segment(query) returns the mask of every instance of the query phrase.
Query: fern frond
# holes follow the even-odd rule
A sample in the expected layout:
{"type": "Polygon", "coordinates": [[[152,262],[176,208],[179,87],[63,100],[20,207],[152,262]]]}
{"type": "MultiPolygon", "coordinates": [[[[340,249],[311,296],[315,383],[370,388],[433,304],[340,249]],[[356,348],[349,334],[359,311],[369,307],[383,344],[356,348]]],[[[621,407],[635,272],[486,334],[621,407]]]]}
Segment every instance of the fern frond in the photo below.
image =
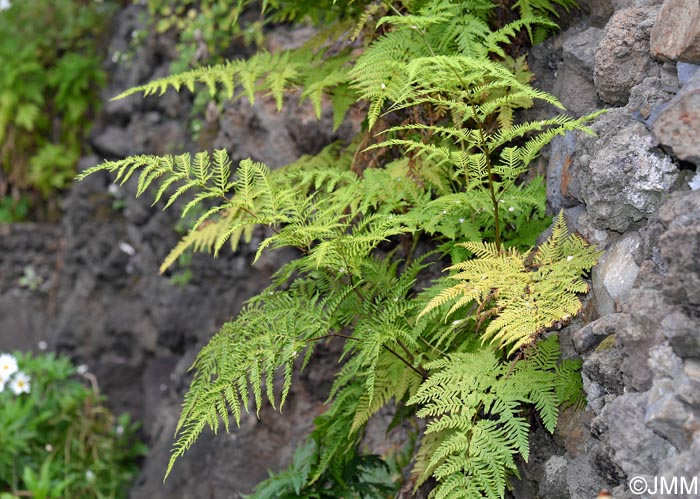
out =
{"type": "Polygon", "coordinates": [[[526,264],[529,256],[514,249],[500,250],[493,244],[472,242],[461,244],[475,255],[475,259],[454,265],[447,270],[458,270],[451,278],[461,282],[445,289],[425,306],[419,317],[448,302],[455,301],[447,316],[475,301],[481,304],[487,310],[494,310],[498,315],[487,326],[482,338],[501,348],[509,347],[510,354],[532,341],[535,336],[560,321],[565,321],[578,313],[581,306],[576,293],[587,292],[587,286],[581,278],[582,273],[589,270],[600,254],[574,235],[567,237],[567,228],[561,214],[555,223],[552,235],[534,254],[533,260],[538,267],[530,270],[526,264]]]}

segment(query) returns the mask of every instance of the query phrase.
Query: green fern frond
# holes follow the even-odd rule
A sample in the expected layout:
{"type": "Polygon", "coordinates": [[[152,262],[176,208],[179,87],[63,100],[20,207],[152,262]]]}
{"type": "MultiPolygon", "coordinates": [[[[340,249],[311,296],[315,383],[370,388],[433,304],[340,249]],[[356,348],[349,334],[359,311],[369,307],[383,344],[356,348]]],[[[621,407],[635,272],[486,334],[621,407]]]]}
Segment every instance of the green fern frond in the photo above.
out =
{"type": "Polygon", "coordinates": [[[461,244],[475,255],[475,259],[454,265],[447,270],[458,270],[451,278],[460,282],[444,290],[426,305],[419,317],[449,302],[454,302],[446,316],[473,302],[477,302],[490,315],[494,310],[497,315],[487,326],[482,338],[501,348],[509,347],[511,353],[529,343],[540,333],[560,321],[566,321],[578,313],[581,307],[577,294],[587,292],[587,286],[580,276],[594,265],[600,253],[591,248],[575,235],[567,236],[566,225],[561,214],[554,225],[552,236],[536,250],[533,257],[536,267],[528,269],[529,254],[521,254],[517,249],[499,250],[494,244],[473,242],[461,244]]]}

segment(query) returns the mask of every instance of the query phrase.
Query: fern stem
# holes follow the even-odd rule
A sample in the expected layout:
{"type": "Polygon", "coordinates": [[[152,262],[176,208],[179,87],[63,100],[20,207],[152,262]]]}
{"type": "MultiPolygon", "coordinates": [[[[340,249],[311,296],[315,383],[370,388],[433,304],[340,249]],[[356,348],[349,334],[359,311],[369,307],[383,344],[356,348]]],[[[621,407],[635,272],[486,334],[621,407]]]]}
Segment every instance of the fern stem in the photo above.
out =
{"type": "MultiPolygon", "coordinates": [[[[407,356],[411,363],[411,364],[415,364],[415,356],[399,338],[396,341],[401,348],[407,356]]],[[[421,376],[425,379],[427,379],[429,375],[428,371],[419,364],[414,371],[420,372],[421,376]]]]}
{"type": "MultiPolygon", "coordinates": [[[[498,201],[496,197],[494,186],[494,179],[489,149],[486,140],[482,122],[477,119],[476,110],[476,106],[468,92],[468,87],[459,73],[450,65],[450,69],[455,75],[466,92],[466,97],[472,109],[475,122],[478,128],[480,139],[479,149],[483,152],[486,159],[488,179],[488,186],[490,198],[493,205],[494,213],[494,221],[495,243],[497,250],[501,252],[500,223],[498,201]]],[[[424,32],[415,27],[411,28],[418,33],[432,56],[435,58],[436,54],[426,36],[424,32]]],[[[405,15],[397,9],[389,2],[385,2],[396,14],[403,17],[405,15]]]]}
{"type": "MultiPolygon", "coordinates": [[[[381,345],[385,349],[418,375],[424,380],[428,378],[428,372],[421,365],[417,368],[414,366],[406,359],[400,355],[394,350],[385,344],[381,345]]],[[[356,341],[360,341],[360,339],[355,337],[338,333],[329,333],[329,334],[307,339],[307,342],[315,341],[328,338],[337,337],[356,341]]],[[[413,355],[406,349],[407,354],[413,358],[413,355]]],[[[403,348],[406,348],[402,345],[403,348]]]]}

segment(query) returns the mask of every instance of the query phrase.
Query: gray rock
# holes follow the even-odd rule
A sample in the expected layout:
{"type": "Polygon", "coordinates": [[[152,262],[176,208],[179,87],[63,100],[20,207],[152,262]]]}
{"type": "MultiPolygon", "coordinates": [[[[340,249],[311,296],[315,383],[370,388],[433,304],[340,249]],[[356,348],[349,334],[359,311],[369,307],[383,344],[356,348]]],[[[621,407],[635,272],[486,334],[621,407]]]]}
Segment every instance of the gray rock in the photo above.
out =
{"type": "Polygon", "coordinates": [[[700,3],[696,0],[666,0],[659,12],[657,20],[651,32],[651,56],[663,60],[682,61],[692,63],[700,63],[700,3]]]}
{"type": "Polygon", "coordinates": [[[594,82],[599,96],[604,102],[614,105],[623,105],[627,102],[631,89],[649,75],[655,64],[650,57],[648,46],[650,33],[658,8],[654,7],[645,7],[619,10],[613,15],[606,28],[606,33],[599,46],[595,56],[594,82]]]}
{"type": "Polygon", "coordinates": [[[643,124],[632,119],[625,110],[612,110],[598,118],[592,128],[600,135],[596,138],[582,137],[576,158],[570,169],[576,184],[581,186],[581,200],[586,204],[591,223],[597,228],[622,232],[641,225],[644,219],[654,213],[666,193],[674,183],[678,175],[677,168],[670,159],[651,150],[652,140],[643,124]]]}
{"type": "Polygon", "coordinates": [[[632,88],[626,108],[630,113],[634,117],[645,122],[647,128],[651,128],[653,122],[663,109],[668,102],[678,93],[679,87],[675,66],[666,62],[660,69],[659,76],[652,76],[644,78],[642,82],[632,88]]]}
{"type": "Polygon", "coordinates": [[[681,86],[686,84],[696,73],[700,65],[687,63],[683,62],[678,62],[676,68],[677,66],[677,75],[679,82],[681,86]]]}
{"type": "Polygon", "coordinates": [[[649,352],[649,367],[655,379],[670,379],[675,378],[681,374],[683,366],[681,359],[673,351],[668,344],[662,343],[651,348],[649,352]]]}
{"type": "Polygon", "coordinates": [[[653,347],[662,343],[664,339],[663,332],[658,328],[659,316],[667,305],[661,292],[657,290],[642,288],[635,288],[631,292],[626,304],[626,310],[630,315],[629,323],[624,327],[619,328],[616,334],[616,341],[621,348],[623,359],[621,369],[626,387],[637,391],[645,391],[650,388],[652,381],[652,373],[649,367],[649,353],[653,347]]]}
{"type": "Polygon", "coordinates": [[[592,27],[568,37],[567,36],[562,46],[563,63],[559,66],[553,92],[561,101],[571,113],[578,116],[583,115],[601,107],[593,81],[593,69],[595,65],[595,53],[604,35],[604,30],[592,27]]]}
{"type": "Polygon", "coordinates": [[[298,94],[286,97],[285,107],[278,113],[273,97],[258,95],[252,107],[246,98],[227,104],[219,122],[219,132],[213,144],[214,148],[226,148],[231,151],[233,163],[248,157],[264,163],[273,168],[286,164],[304,154],[313,154],[319,151],[321,146],[331,142],[349,138],[353,132],[359,130],[359,123],[346,122],[337,131],[333,131],[331,110],[329,105],[324,105],[322,119],[318,120],[309,101],[299,106],[298,94]]]}
{"type": "Polygon", "coordinates": [[[567,475],[568,461],[564,456],[554,456],[550,457],[544,465],[544,478],[545,482],[540,486],[541,496],[544,499],[554,499],[566,497],[567,485],[566,481],[567,475]]]}
{"type": "Polygon", "coordinates": [[[685,480],[685,484],[679,484],[678,489],[674,491],[669,495],[664,493],[657,496],[662,499],[696,499],[698,496],[697,490],[700,490],[700,448],[700,432],[695,432],[692,439],[692,443],[688,449],[673,458],[668,460],[661,465],[661,475],[665,476],[671,484],[674,477],[676,477],[678,481],[685,480]],[[697,485],[693,488],[693,479],[697,485]]]}
{"type": "Polygon", "coordinates": [[[660,251],[669,269],[669,277],[664,282],[663,292],[671,302],[678,303],[686,314],[692,318],[700,318],[700,267],[698,263],[700,259],[700,190],[684,192],[678,196],[673,198],[673,202],[676,206],[672,211],[679,214],[668,226],[668,230],[659,239],[660,251]]]}
{"type": "Polygon", "coordinates": [[[700,409],[700,361],[695,359],[686,361],[683,367],[683,372],[676,381],[676,386],[675,391],[681,400],[694,407],[700,409]]]}
{"type": "Polygon", "coordinates": [[[700,73],[696,73],[683,87],[680,91],[657,116],[652,125],[654,135],[660,144],[667,146],[672,150],[674,155],[680,159],[700,165],[700,145],[697,139],[697,132],[700,128],[700,73]]]}
{"type": "Polygon", "coordinates": [[[609,0],[589,0],[588,4],[590,15],[590,20],[591,26],[603,28],[614,12],[614,4],[609,0]]]}
{"type": "Polygon", "coordinates": [[[627,476],[648,475],[655,475],[658,471],[659,463],[677,454],[676,448],[645,425],[644,420],[647,404],[647,395],[643,393],[626,393],[617,398],[605,407],[604,414],[609,430],[607,436],[610,447],[614,454],[614,460],[627,476]]]}
{"type": "Polygon", "coordinates": [[[628,318],[626,314],[615,313],[615,314],[604,315],[595,321],[588,324],[573,333],[573,341],[577,352],[581,354],[585,353],[598,346],[602,340],[617,332],[620,328],[625,326],[628,318]]]}
{"type": "Polygon", "coordinates": [[[689,447],[693,434],[700,429],[700,420],[696,414],[673,393],[673,384],[669,381],[662,381],[656,383],[652,388],[649,398],[649,402],[644,419],[646,426],[668,441],[678,450],[684,450],[689,447]]]}
{"type": "Polygon", "coordinates": [[[620,369],[622,359],[619,350],[612,345],[608,348],[598,349],[587,356],[582,367],[582,376],[589,406],[596,414],[600,414],[606,404],[613,400],[623,392],[623,380],[620,369]]]}
{"type": "Polygon", "coordinates": [[[596,299],[598,312],[602,315],[612,314],[617,311],[616,302],[626,299],[639,273],[639,265],[634,261],[640,259],[640,252],[642,241],[638,233],[632,232],[614,244],[601,258],[592,273],[592,282],[593,292],[596,299]]]}
{"type": "Polygon", "coordinates": [[[553,212],[558,213],[561,209],[572,207],[580,203],[580,184],[571,181],[575,180],[570,169],[573,163],[577,144],[576,137],[572,132],[568,132],[564,135],[554,137],[550,144],[550,157],[547,169],[546,179],[547,201],[553,212]]]}

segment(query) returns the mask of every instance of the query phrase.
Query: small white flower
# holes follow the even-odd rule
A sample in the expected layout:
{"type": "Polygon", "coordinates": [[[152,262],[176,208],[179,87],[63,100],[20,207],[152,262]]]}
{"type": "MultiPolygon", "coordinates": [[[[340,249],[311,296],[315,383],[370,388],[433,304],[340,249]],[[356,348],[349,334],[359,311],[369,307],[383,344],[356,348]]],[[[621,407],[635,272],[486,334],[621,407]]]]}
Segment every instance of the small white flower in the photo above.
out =
{"type": "Polygon", "coordinates": [[[118,435],[122,435],[124,432],[124,427],[121,425],[117,425],[115,429],[115,433],[118,435]]]}
{"type": "Polygon", "coordinates": [[[17,361],[13,355],[7,354],[2,354],[0,357],[0,376],[7,378],[16,372],[17,372],[18,368],[17,361]]]}
{"type": "Polygon", "coordinates": [[[442,212],[443,215],[447,214],[447,212],[448,211],[444,210],[442,212]]]}
{"type": "Polygon", "coordinates": [[[463,218],[461,218],[458,220],[460,224],[463,223],[464,223],[465,219],[463,218]]]}
{"type": "Polygon", "coordinates": [[[381,83],[381,87],[383,90],[386,89],[386,85],[383,83],[381,83]]]}
{"type": "Polygon", "coordinates": [[[88,366],[85,364],[81,364],[76,369],[78,374],[83,375],[87,373],[88,371],[88,366]]]}
{"type": "Polygon", "coordinates": [[[50,444],[46,444],[45,447],[46,452],[52,452],[53,450],[53,446],[50,444]]]}
{"type": "Polygon", "coordinates": [[[344,267],[340,267],[338,271],[341,274],[345,273],[346,269],[344,267]]]}
{"type": "Polygon", "coordinates": [[[9,377],[5,376],[1,373],[0,374],[0,393],[4,391],[5,387],[6,384],[9,379],[9,377]]]}
{"type": "Polygon", "coordinates": [[[95,476],[94,472],[90,469],[88,469],[85,473],[85,477],[88,482],[90,482],[94,481],[95,477],[95,476]]]}
{"type": "Polygon", "coordinates": [[[10,382],[10,388],[16,396],[22,393],[30,393],[30,377],[26,374],[22,372],[17,372],[13,377],[10,382]]]}
{"type": "Polygon", "coordinates": [[[44,351],[47,350],[48,346],[48,344],[46,341],[42,340],[40,340],[37,344],[37,346],[40,351],[44,351]]]}
{"type": "Polygon", "coordinates": [[[511,207],[508,208],[509,213],[510,212],[514,212],[515,210],[515,208],[511,206],[511,207]]]}
{"type": "Polygon", "coordinates": [[[566,260],[569,261],[571,261],[574,257],[570,255],[571,256],[567,256],[566,260]]]}

